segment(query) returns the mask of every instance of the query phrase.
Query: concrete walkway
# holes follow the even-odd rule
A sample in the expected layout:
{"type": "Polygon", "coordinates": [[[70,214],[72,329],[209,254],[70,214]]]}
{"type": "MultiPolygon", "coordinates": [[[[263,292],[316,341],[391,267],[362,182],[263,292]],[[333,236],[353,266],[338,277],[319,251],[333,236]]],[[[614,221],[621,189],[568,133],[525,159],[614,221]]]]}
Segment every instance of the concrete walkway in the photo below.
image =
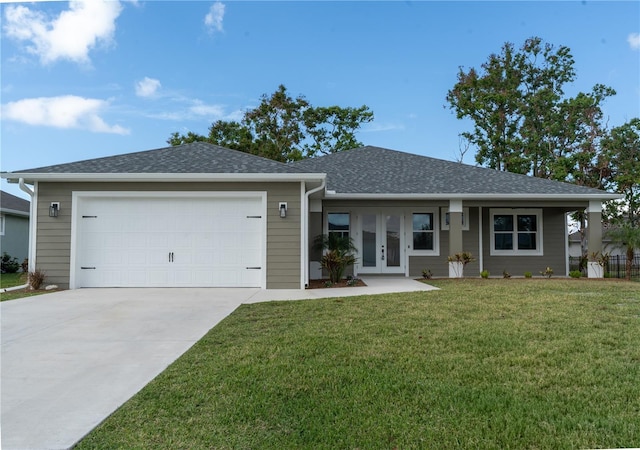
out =
{"type": "Polygon", "coordinates": [[[309,290],[207,289],[85,289],[60,292],[0,303],[2,341],[1,406],[1,448],[5,450],[48,449],[66,449],[72,446],[180,356],[241,304],[278,300],[307,299],[428,290],[435,288],[406,278],[366,278],[367,287],[309,290]]]}

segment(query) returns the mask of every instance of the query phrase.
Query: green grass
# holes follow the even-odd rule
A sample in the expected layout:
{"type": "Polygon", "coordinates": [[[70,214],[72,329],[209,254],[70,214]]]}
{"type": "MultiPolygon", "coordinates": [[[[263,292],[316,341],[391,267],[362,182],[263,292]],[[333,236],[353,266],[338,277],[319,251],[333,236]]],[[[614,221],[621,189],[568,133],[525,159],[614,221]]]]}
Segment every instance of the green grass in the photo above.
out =
{"type": "Polygon", "coordinates": [[[276,449],[419,448],[568,448],[631,447],[640,445],[640,286],[636,283],[584,280],[430,280],[442,291],[244,305],[213,329],[197,344],[83,440],[77,448],[272,448],[276,449]]]}
{"type": "Polygon", "coordinates": [[[16,273],[6,273],[0,274],[0,288],[6,288],[23,285],[27,283],[27,274],[23,272],[18,272],[16,273]]]}

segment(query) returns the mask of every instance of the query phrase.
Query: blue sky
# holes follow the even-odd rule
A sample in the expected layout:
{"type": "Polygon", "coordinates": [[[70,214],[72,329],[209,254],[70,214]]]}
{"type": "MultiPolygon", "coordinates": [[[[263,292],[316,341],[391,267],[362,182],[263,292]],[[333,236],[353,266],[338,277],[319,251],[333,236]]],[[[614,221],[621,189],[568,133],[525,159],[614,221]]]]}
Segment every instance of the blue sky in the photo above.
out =
{"type": "MultiPolygon", "coordinates": [[[[282,83],[294,97],[302,93],[314,106],[369,106],[376,117],[357,136],[364,143],[450,160],[458,158],[459,133],[470,129],[470,124],[457,119],[445,105],[446,92],[455,85],[458,66],[477,68],[508,41],[520,46],[528,37],[539,36],[546,42],[571,48],[578,80],[567,88],[567,95],[590,91],[595,83],[608,84],[618,92],[604,104],[610,128],[640,115],[640,2],[462,1],[373,2],[243,1],[92,1],[84,2],[2,3],[0,152],[2,172],[163,147],[172,131],[206,133],[213,120],[239,119],[243,111],[258,105],[261,94],[271,94],[282,83]]],[[[24,197],[20,190],[2,180],[2,190],[24,197]]],[[[472,149],[464,156],[465,163],[474,164],[472,149]]]]}

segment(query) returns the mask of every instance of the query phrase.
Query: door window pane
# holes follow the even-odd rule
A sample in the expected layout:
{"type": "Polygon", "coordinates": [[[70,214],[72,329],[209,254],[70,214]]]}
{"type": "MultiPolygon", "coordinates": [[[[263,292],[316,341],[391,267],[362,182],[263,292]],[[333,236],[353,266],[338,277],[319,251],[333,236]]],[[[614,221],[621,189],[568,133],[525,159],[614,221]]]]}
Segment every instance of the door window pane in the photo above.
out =
{"type": "Polygon", "coordinates": [[[390,216],[386,216],[386,250],[387,255],[386,262],[387,267],[400,267],[400,217],[396,215],[392,215],[390,216]]]}
{"type": "Polygon", "coordinates": [[[362,261],[363,267],[376,267],[376,235],[377,215],[366,214],[362,216],[362,261]]]}

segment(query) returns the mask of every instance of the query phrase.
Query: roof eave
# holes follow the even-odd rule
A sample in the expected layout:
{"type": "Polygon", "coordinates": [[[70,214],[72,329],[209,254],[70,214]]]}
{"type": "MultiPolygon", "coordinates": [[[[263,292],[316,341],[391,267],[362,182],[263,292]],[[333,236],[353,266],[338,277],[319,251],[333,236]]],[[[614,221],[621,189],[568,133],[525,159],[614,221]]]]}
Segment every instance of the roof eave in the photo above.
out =
{"type": "Polygon", "coordinates": [[[28,218],[31,214],[28,212],[18,210],[7,208],[0,208],[0,213],[5,214],[13,215],[17,216],[26,217],[28,218]]]}
{"type": "Polygon", "coordinates": [[[331,199],[361,199],[406,200],[511,200],[600,200],[604,201],[609,200],[620,199],[624,196],[617,194],[604,192],[597,194],[586,193],[584,194],[555,194],[533,193],[520,194],[506,193],[502,194],[498,193],[482,193],[472,194],[468,193],[464,194],[458,193],[390,193],[386,194],[382,193],[332,193],[328,191],[324,198],[331,199]]]}
{"type": "Polygon", "coordinates": [[[260,182],[275,181],[321,181],[326,178],[326,174],[322,173],[29,173],[8,172],[0,174],[1,178],[5,178],[10,182],[18,182],[20,178],[31,184],[36,181],[57,182],[94,182],[98,181],[105,182],[165,182],[169,181],[182,182],[213,182],[246,181],[260,182]]]}

